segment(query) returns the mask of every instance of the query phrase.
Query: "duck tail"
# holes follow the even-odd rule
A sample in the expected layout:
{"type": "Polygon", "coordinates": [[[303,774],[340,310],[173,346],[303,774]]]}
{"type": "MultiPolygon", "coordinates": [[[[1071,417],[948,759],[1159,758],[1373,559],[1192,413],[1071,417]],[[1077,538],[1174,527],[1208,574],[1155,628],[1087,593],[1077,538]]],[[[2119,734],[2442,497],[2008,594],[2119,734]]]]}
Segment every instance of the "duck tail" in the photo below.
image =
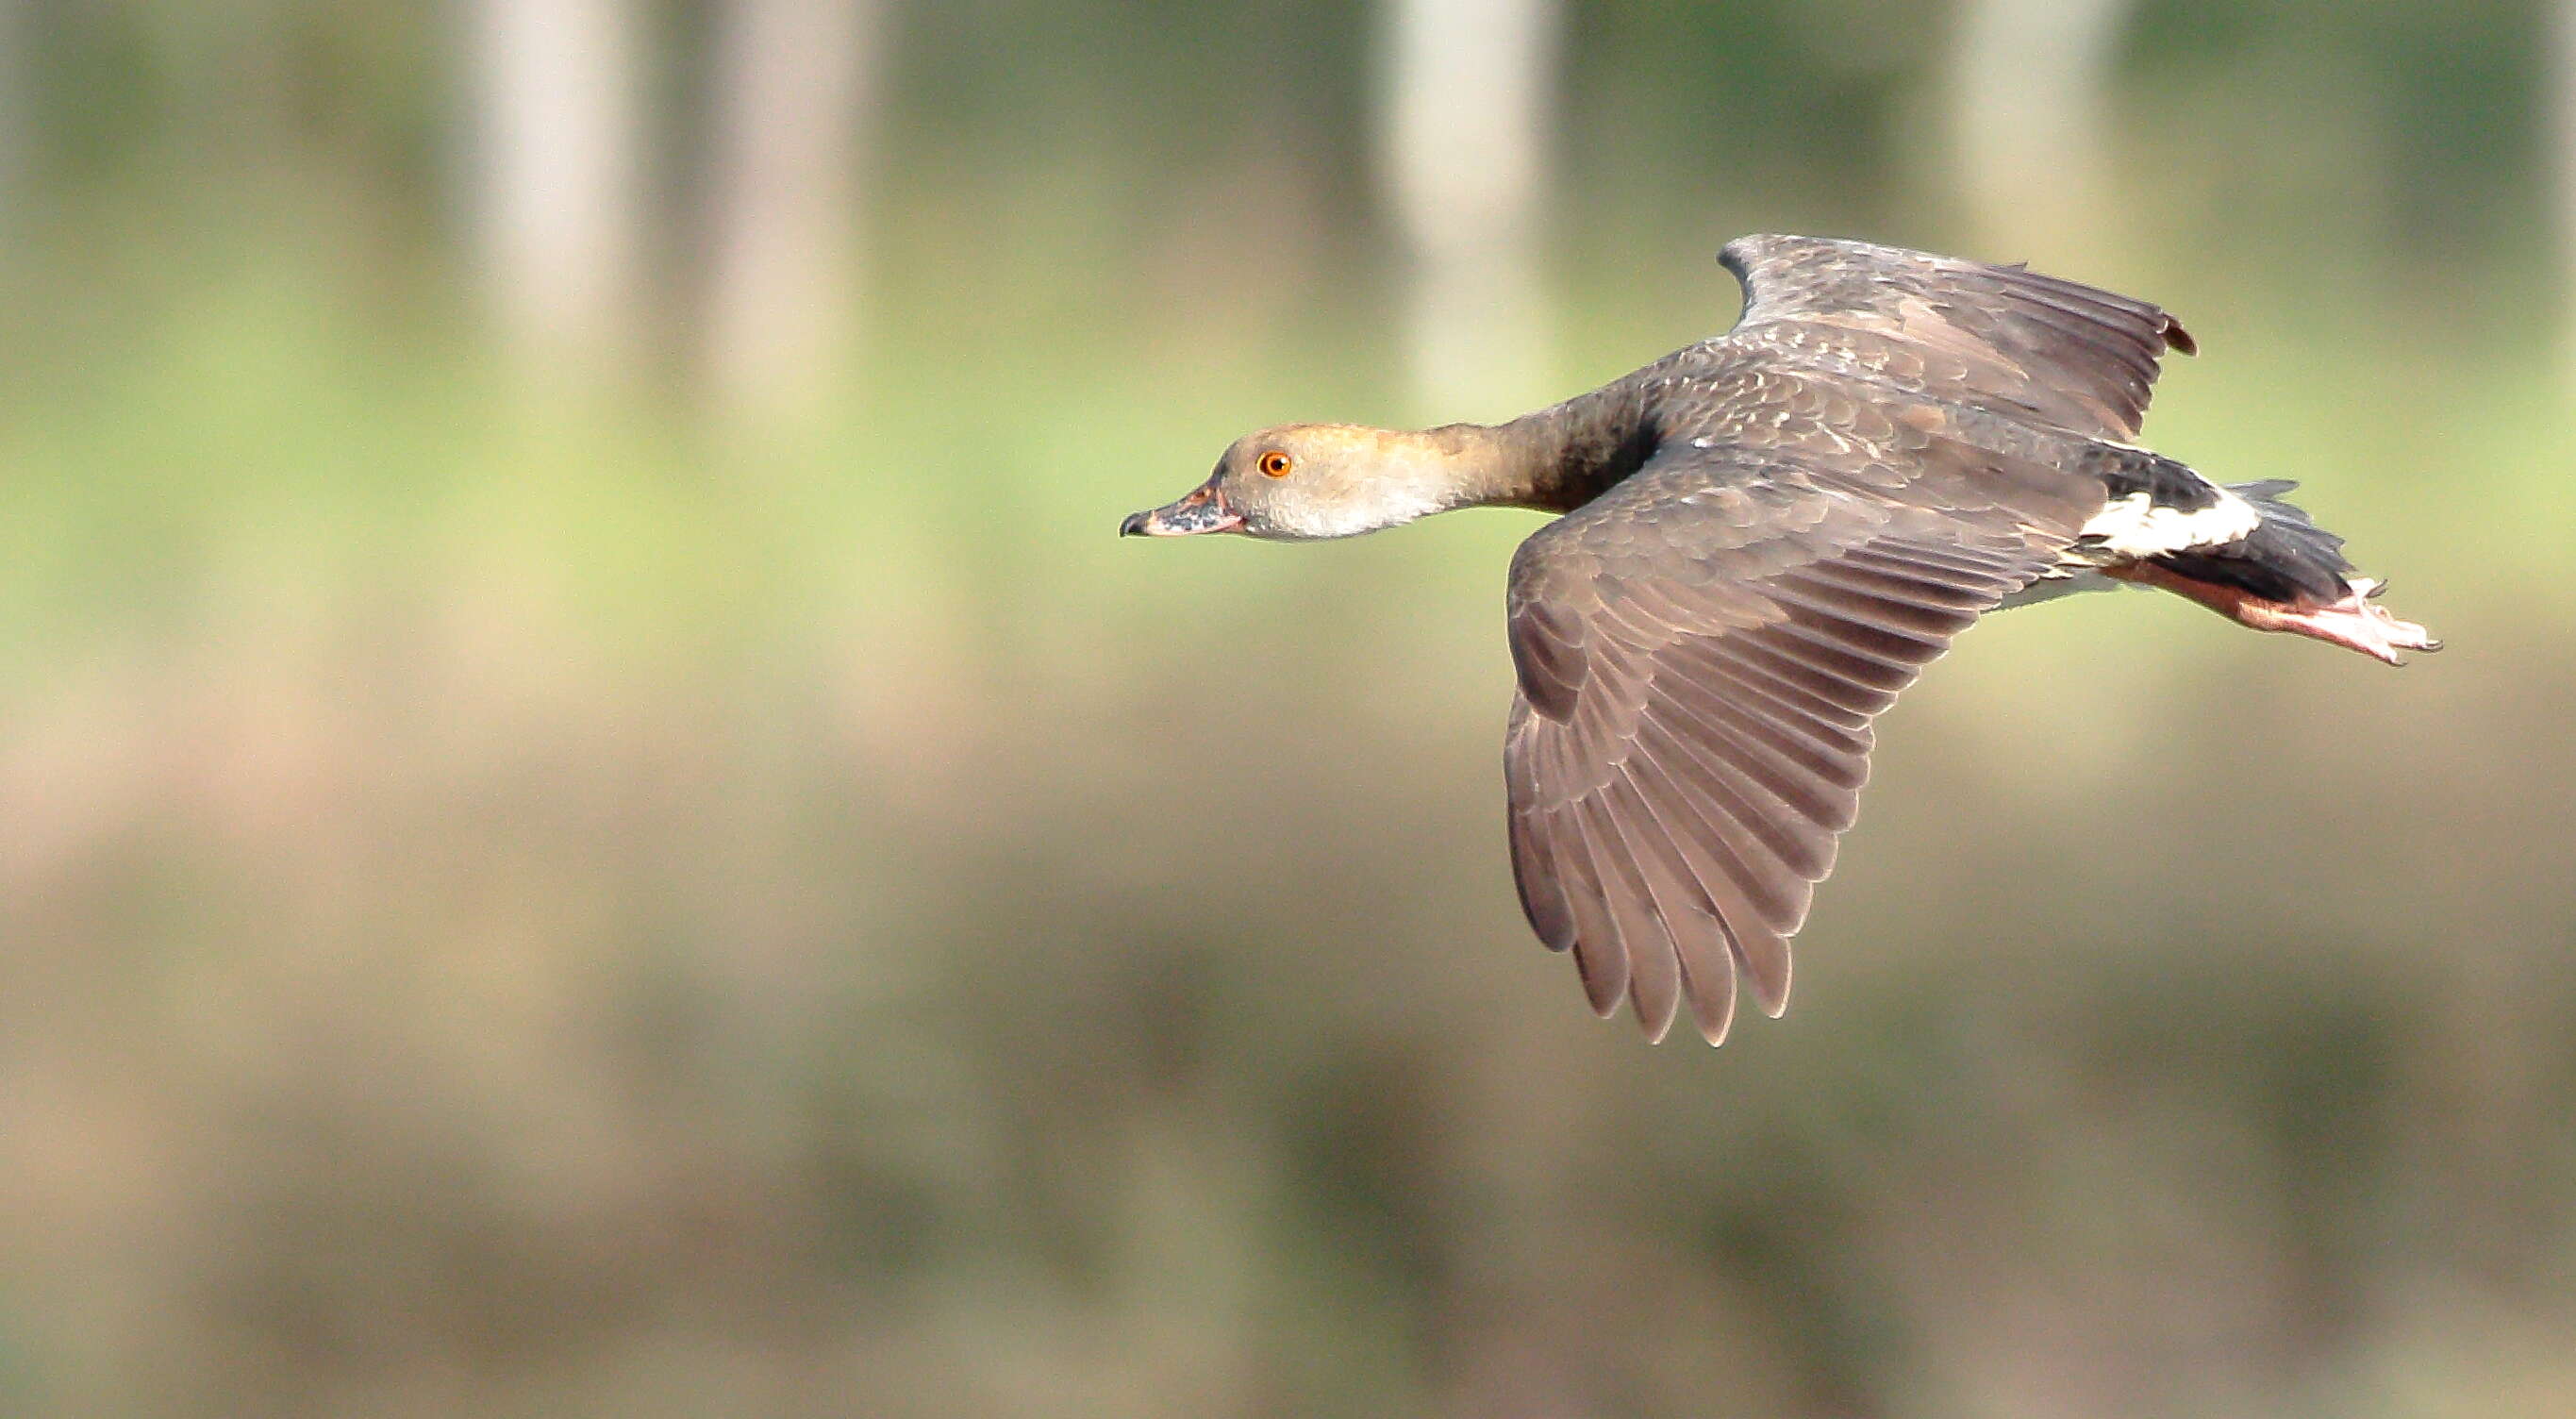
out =
{"type": "Polygon", "coordinates": [[[2361,652],[2392,664],[2400,663],[2399,651],[2437,651],[2441,645],[2422,626],[2398,620],[2375,603],[2386,583],[2360,575],[2342,552],[2345,540],[2321,528],[2303,510],[2283,499],[2297,484],[2288,480],[2266,480],[2229,486],[2261,514],[2256,528],[2237,542],[2154,558],[2116,575],[2173,590],[2253,628],[2301,634],[2361,652]]]}
{"type": "Polygon", "coordinates": [[[2251,533],[2235,543],[2158,558],[2157,563],[2178,574],[2196,580],[2233,586],[2266,600],[2332,602],[2353,594],[2356,569],[2343,554],[2344,539],[2319,527],[2307,513],[2283,497],[2298,486],[2294,480],[2276,479],[2229,485],[2229,490],[2253,505],[2262,519],[2251,533]]]}

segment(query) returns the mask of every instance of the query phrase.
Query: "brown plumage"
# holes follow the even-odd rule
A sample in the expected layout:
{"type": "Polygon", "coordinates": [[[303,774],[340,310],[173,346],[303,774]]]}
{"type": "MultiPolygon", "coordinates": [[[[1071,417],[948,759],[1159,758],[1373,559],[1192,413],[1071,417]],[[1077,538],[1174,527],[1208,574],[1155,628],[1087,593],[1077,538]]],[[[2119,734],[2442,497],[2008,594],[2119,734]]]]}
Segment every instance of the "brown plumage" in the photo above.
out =
{"type": "Polygon", "coordinates": [[[1977,616],[2039,587],[2115,577],[2169,587],[2259,628],[2294,630],[2387,659],[2434,643],[2373,605],[2330,538],[2260,484],[2235,493],[2132,445],[2164,353],[2195,348],[2178,322],[2144,302],[2025,271],[1851,242],[1752,236],[1722,254],[1747,291],[1738,325],[1591,393],[1497,428],[1461,424],[1414,434],[1322,424],[1265,430],[1238,442],[1203,486],[1178,503],[1127,519],[1127,533],[1235,531],[1278,539],[1346,535],[1465,505],[1511,505],[1567,512],[1524,542],[1511,564],[1506,623],[1519,686],[1506,738],[1510,847],[1521,900],[1539,938],[1574,957],[1593,1009],[1608,1015],[1624,997],[1658,1039],[1685,1006],[1711,1043],[1726,1036],[1740,990],[1776,1016],[1790,989],[1789,945],[1856,812],[1876,715],[1977,616]]]}

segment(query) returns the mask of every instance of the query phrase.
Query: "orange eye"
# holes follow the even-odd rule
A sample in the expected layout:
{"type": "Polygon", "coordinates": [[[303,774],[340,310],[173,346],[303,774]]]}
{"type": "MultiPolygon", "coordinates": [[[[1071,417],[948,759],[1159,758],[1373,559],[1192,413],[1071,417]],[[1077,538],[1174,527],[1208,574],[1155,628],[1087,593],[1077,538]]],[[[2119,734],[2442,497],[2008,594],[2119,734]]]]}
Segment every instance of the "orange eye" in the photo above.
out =
{"type": "Polygon", "coordinates": [[[1293,469],[1293,461],[1289,455],[1277,450],[1271,450],[1260,455],[1256,465],[1261,473],[1272,478],[1284,477],[1293,469]]]}

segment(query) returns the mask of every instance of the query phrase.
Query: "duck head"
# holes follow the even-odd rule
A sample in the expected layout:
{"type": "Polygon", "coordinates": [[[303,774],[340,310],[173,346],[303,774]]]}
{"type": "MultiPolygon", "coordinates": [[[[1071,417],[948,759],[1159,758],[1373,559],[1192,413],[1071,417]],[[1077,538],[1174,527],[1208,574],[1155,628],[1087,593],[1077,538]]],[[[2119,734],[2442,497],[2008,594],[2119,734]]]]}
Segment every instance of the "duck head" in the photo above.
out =
{"type": "Polygon", "coordinates": [[[1309,540],[1350,536],[1390,527],[1471,501],[1472,467],[1442,430],[1411,434],[1353,425],[1287,425],[1250,434],[1229,447],[1205,482],[1175,502],[1126,517],[1120,535],[1175,536],[1229,531],[1270,540],[1309,540]]]}

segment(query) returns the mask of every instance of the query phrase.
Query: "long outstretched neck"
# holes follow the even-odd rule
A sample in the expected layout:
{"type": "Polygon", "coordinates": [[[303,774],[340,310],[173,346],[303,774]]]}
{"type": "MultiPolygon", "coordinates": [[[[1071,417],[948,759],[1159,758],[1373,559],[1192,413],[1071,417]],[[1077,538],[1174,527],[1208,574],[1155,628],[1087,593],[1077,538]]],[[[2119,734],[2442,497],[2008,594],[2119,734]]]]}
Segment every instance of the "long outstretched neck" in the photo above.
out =
{"type": "Polygon", "coordinates": [[[1452,506],[1510,506],[1562,512],[1581,506],[1636,470],[1653,451],[1657,435],[1637,392],[1619,383],[1499,425],[1455,424],[1427,430],[1416,436],[1435,449],[1454,468],[1458,494],[1452,506]]]}

